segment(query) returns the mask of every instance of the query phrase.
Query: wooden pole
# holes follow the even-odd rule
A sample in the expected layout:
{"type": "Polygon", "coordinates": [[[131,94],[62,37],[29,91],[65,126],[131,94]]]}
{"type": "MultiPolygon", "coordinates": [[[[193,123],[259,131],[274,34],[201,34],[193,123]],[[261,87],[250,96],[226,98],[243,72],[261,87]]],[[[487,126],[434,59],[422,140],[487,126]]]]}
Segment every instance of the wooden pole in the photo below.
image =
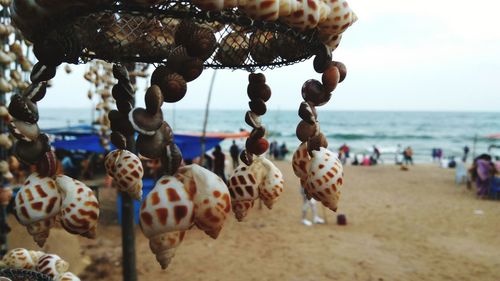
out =
{"type": "Polygon", "coordinates": [[[215,79],[216,77],[217,70],[214,70],[211,81],[205,110],[204,120],[201,139],[201,148],[200,165],[202,166],[204,165],[204,161],[206,146],[206,130],[208,122],[209,110],[212,93],[215,79]]]}

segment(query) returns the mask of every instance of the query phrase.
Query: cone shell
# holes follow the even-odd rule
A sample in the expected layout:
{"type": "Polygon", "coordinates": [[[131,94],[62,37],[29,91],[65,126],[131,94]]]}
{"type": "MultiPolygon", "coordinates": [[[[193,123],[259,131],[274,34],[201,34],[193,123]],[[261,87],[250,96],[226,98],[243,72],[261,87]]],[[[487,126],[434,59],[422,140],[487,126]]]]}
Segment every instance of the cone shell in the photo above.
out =
{"type": "Polygon", "coordinates": [[[219,11],[228,8],[233,8],[237,6],[238,2],[238,0],[191,0],[194,4],[202,9],[206,10],[215,11],[219,11]]]}
{"type": "MultiPolygon", "coordinates": [[[[265,169],[265,175],[259,187],[259,196],[268,209],[272,209],[273,204],[277,200],[279,196],[283,191],[283,186],[284,182],[282,173],[272,162],[265,158],[261,157],[258,160],[262,161],[262,165],[265,169]]],[[[259,162],[255,161],[254,165],[259,162]]]]}
{"type": "Polygon", "coordinates": [[[65,272],[68,271],[69,267],[69,263],[61,258],[57,255],[53,254],[46,254],[42,256],[41,256],[36,267],[36,271],[48,275],[52,278],[56,277],[55,276],[65,272]]]}
{"type": "Polygon", "coordinates": [[[184,183],[172,176],[163,176],[157,181],[155,186],[142,203],[140,213],[140,222],[141,228],[146,237],[151,238],[160,234],[168,232],[188,230],[192,226],[194,219],[194,211],[193,194],[189,193],[184,187],[184,183]]]}
{"type": "Polygon", "coordinates": [[[141,200],[142,196],[142,179],[144,172],[140,159],[134,154],[127,150],[114,150],[107,155],[105,159],[105,167],[107,172],[115,181],[120,191],[128,193],[132,197],[137,200],[141,200]]]}
{"type": "Polygon", "coordinates": [[[66,272],[55,276],[54,280],[52,281],[81,281],[81,279],[79,278],[74,274],[70,272],[66,272]]]}
{"type": "Polygon", "coordinates": [[[156,258],[162,269],[166,269],[171,261],[175,254],[176,249],[180,244],[183,240],[185,236],[185,231],[174,231],[176,232],[171,232],[159,234],[151,238],[149,243],[151,251],[155,254],[156,258]]]}
{"type": "Polygon", "coordinates": [[[258,185],[256,178],[251,169],[244,164],[242,164],[235,169],[234,174],[230,177],[228,189],[230,193],[231,199],[232,208],[236,218],[241,222],[246,215],[249,209],[254,206],[254,201],[258,198],[259,194],[258,185]]]}
{"type": "Polygon", "coordinates": [[[321,21],[325,20],[330,12],[330,7],[321,0],[297,0],[299,3],[299,8],[290,15],[282,18],[284,22],[288,24],[301,30],[305,30],[315,28],[321,21]]]}
{"type": "Polygon", "coordinates": [[[236,66],[242,64],[246,59],[248,55],[249,49],[249,40],[247,36],[243,33],[236,32],[232,32],[222,39],[220,46],[216,54],[215,59],[220,63],[226,65],[232,66],[236,66]]]}
{"type": "Polygon", "coordinates": [[[312,151],[312,158],[309,170],[306,187],[307,193],[314,198],[333,211],[337,211],[337,205],[340,195],[340,189],[343,184],[343,168],[341,162],[334,153],[324,148],[320,148],[320,151],[312,151]]]}
{"type": "Polygon", "coordinates": [[[3,257],[1,261],[1,267],[16,269],[20,269],[35,270],[39,259],[45,253],[38,251],[30,251],[26,249],[22,248],[16,248],[7,252],[3,257]]]}
{"type": "Polygon", "coordinates": [[[60,175],[56,177],[56,182],[59,189],[64,198],[61,209],[60,220],[63,227],[69,232],[73,234],[78,234],[91,239],[95,238],[97,225],[99,214],[99,203],[93,191],[83,183],[64,175],[60,175]]]}
{"type": "Polygon", "coordinates": [[[321,22],[319,25],[320,33],[324,34],[333,35],[339,35],[342,33],[358,19],[356,15],[349,6],[346,0],[322,0],[329,6],[331,11],[328,15],[325,21],[321,22]]]}
{"type": "Polygon", "coordinates": [[[292,160],[292,164],[293,170],[296,176],[303,180],[307,179],[310,165],[311,159],[308,153],[307,147],[307,143],[305,142],[298,147],[293,156],[292,160]]]}
{"type": "MultiPolygon", "coordinates": [[[[26,180],[20,191],[16,195],[14,208],[18,219],[20,223],[26,226],[34,224],[31,228],[32,232],[36,234],[38,230],[46,232],[47,237],[48,235],[48,227],[50,227],[52,223],[50,219],[56,216],[59,212],[61,205],[62,198],[57,189],[56,184],[53,179],[46,177],[41,177],[36,173],[32,173],[26,180]]],[[[44,243],[44,239],[42,237],[37,242],[42,244],[44,243]]]]}

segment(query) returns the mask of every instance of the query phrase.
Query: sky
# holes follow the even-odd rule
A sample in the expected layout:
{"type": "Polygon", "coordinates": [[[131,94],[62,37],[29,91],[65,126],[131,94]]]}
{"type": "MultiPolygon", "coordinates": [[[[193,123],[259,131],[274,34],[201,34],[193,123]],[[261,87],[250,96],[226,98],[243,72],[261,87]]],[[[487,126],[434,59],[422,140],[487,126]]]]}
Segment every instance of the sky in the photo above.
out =
{"type": "MultiPolygon", "coordinates": [[[[381,110],[436,111],[500,111],[500,15],[500,0],[478,0],[472,1],[458,0],[378,0],[353,0],[348,2],[360,19],[344,33],[340,46],[333,54],[333,58],[346,64],[348,71],[347,79],[337,87],[330,102],[319,109],[327,110],[362,110],[377,111],[381,110]]],[[[296,110],[301,102],[301,86],[308,79],[321,79],[321,75],[313,71],[312,60],[264,72],[273,94],[267,105],[269,110],[296,110]]],[[[85,66],[74,66],[72,75],[68,75],[60,68],[44,100],[39,103],[40,108],[68,107],[89,108],[93,105],[85,96],[89,86],[82,76],[85,66]]],[[[246,92],[248,72],[238,71],[218,70],[210,106],[214,109],[248,109],[248,99],[246,92]]],[[[204,109],[213,70],[207,68],[199,79],[189,83],[187,96],[174,106],[178,109],[204,109]]],[[[144,80],[138,82],[143,88],[136,94],[139,105],[143,105],[144,88],[148,82],[144,80]]]]}

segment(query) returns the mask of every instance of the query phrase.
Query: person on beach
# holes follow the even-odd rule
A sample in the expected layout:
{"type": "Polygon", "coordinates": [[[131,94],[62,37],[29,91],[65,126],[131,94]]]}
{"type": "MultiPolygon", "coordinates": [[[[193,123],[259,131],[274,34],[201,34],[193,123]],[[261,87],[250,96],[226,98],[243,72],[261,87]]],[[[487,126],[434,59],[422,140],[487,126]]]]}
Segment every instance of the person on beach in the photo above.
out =
{"type": "Polygon", "coordinates": [[[409,146],[404,150],[403,155],[404,159],[404,163],[406,166],[411,164],[412,166],[413,164],[413,157],[412,159],[413,153],[412,148],[409,146]]]}
{"type": "Polygon", "coordinates": [[[280,159],[278,160],[283,160],[289,152],[288,148],[287,147],[285,142],[283,142],[279,149],[280,150],[279,157],[280,159]]]}
{"type": "Polygon", "coordinates": [[[475,159],[473,165],[471,169],[471,174],[472,180],[476,182],[477,192],[477,196],[480,198],[484,198],[487,196],[492,185],[493,178],[495,174],[495,167],[492,161],[491,156],[486,154],[482,154],[475,159]]]}
{"type": "Polygon", "coordinates": [[[374,162],[377,163],[379,162],[381,154],[380,150],[374,145],[373,146],[373,154],[374,162]]]}
{"type": "Polygon", "coordinates": [[[230,148],[230,155],[232,159],[233,169],[235,169],[239,164],[239,159],[240,149],[236,143],[234,139],[230,148]]]}
{"type": "Polygon", "coordinates": [[[225,183],[227,183],[225,175],[225,156],[221,149],[220,145],[216,145],[213,152],[212,151],[213,161],[213,172],[219,176],[224,182],[225,183]]]}
{"type": "Polygon", "coordinates": [[[300,187],[300,192],[302,196],[303,200],[302,211],[302,224],[307,225],[305,226],[310,226],[314,223],[315,224],[324,224],[325,222],[322,218],[318,216],[316,204],[316,200],[312,198],[309,200],[305,194],[304,189],[303,187],[300,187]],[[308,209],[310,209],[312,213],[313,218],[312,221],[311,221],[307,219],[307,215],[308,209]]]}
{"type": "Polygon", "coordinates": [[[397,165],[401,165],[403,163],[402,152],[402,148],[401,144],[398,144],[396,149],[395,158],[395,164],[397,165]]]}
{"type": "Polygon", "coordinates": [[[462,158],[462,162],[466,162],[468,157],[468,154],[470,150],[468,146],[465,146],[463,149],[463,153],[464,153],[462,158]]]}

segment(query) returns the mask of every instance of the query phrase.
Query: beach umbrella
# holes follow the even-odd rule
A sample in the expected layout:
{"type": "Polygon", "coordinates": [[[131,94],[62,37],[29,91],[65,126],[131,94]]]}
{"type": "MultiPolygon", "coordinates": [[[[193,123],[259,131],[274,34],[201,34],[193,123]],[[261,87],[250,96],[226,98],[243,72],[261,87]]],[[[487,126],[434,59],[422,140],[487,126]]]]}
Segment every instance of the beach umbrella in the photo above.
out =
{"type": "Polygon", "coordinates": [[[500,133],[494,133],[496,134],[491,134],[486,136],[487,139],[496,139],[500,140],[500,133]]]}

